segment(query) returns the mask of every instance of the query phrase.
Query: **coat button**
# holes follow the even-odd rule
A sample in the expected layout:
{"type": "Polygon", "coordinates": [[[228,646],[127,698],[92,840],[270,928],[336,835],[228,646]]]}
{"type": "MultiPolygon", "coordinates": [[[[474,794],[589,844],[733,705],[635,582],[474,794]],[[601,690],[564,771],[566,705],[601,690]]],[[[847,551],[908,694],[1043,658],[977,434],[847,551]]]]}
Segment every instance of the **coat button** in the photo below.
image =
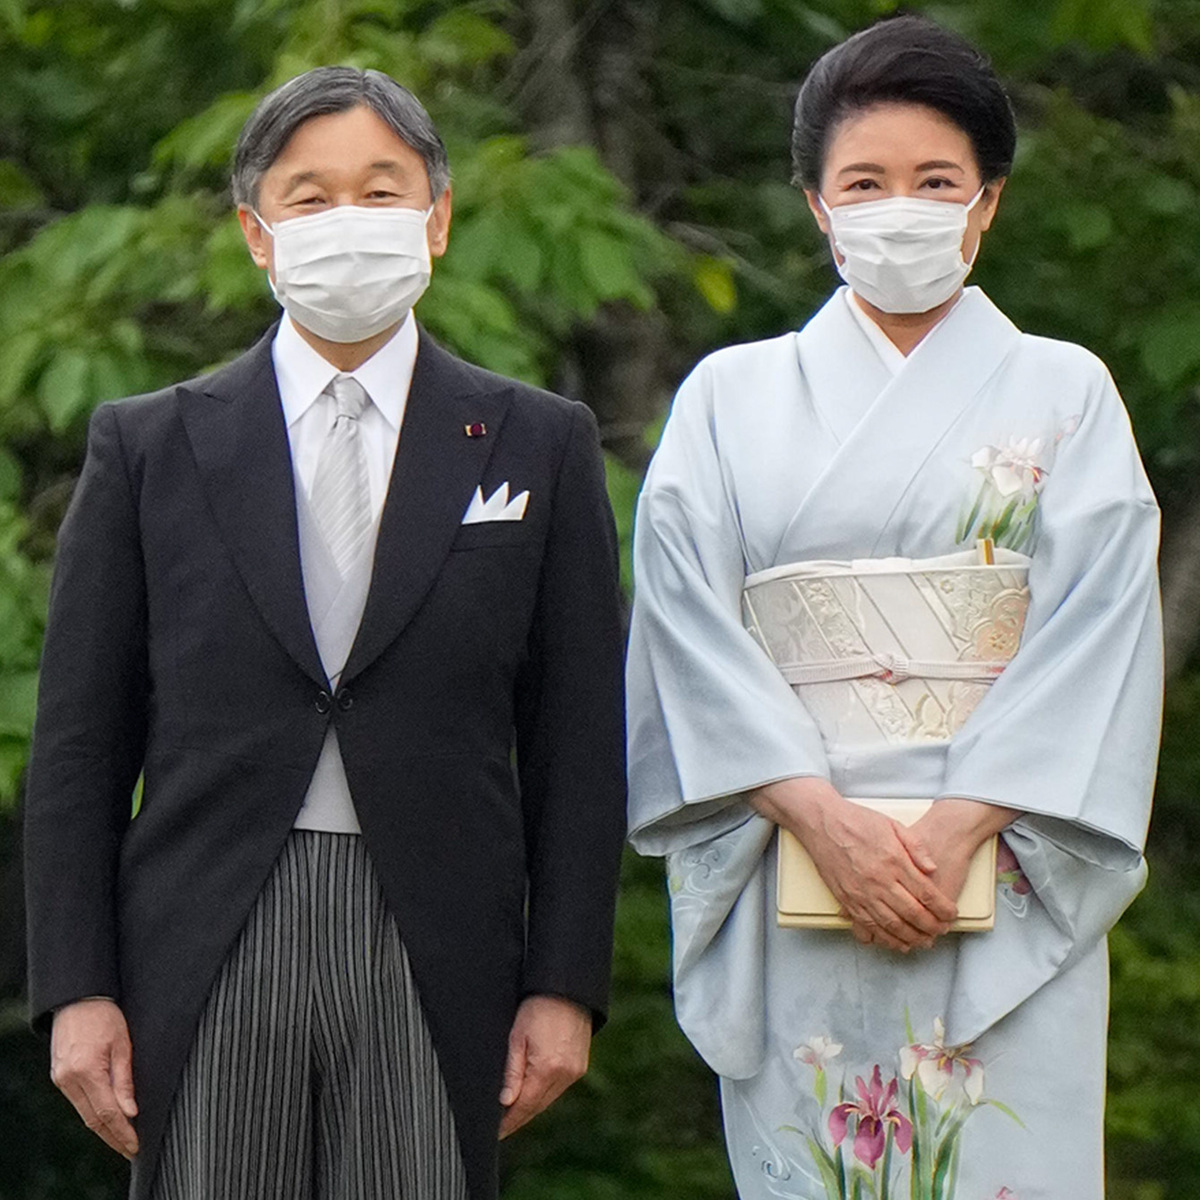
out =
{"type": "Polygon", "coordinates": [[[337,705],[340,711],[345,712],[350,710],[354,704],[354,698],[348,691],[342,691],[337,696],[337,705]]]}
{"type": "Polygon", "coordinates": [[[328,714],[331,710],[333,702],[332,698],[327,691],[323,690],[318,692],[314,702],[314,706],[317,712],[322,715],[328,714]]]}

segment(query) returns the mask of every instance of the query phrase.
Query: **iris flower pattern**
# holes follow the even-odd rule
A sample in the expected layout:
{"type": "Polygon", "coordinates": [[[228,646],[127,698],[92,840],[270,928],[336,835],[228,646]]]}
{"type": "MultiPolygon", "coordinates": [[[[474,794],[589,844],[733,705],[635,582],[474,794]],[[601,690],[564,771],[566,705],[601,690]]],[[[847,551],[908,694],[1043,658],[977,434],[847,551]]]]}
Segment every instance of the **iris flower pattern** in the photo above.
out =
{"type": "Polygon", "coordinates": [[[938,1018],[934,1020],[934,1036],[931,1043],[907,1045],[899,1051],[901,1072],[905,1081],[917,1077],[926,1095],[937,1101],[955,1104],[964,1102],[973,1106],[979,1103],[983,1097],[984,1079],[983,1062],[969,1054],[970,1047],[945,1045],[944,1023],[938,1018]]]}
{"type": "Polygon", "coordinates": [[[853,1151],[855,1158],[873,1171],[885,1150],[889,1131],[894,1137],[895,1143],[901,1154],[907,1154],[911,1145],[913,1128],[911,1122],[896,1106],[898,1083],[894,1076],[884,1088],[880,1067],[876,1064],[869,1084],[860,1076],[855,1080],[858,1100],[836,1105],[829,1116],[829,1129],[835,1146],[840,1146],[847,1135],[849,1122],[852,1117],[856,1123],[853,1151]]]}
{"type": "Polygon", "coordinates": [[[1041,493],[1049,477],[1049,467],[1062,441],[1076,433],[1081,419],[1076,415],[1065,420],[1050,437],[1011,437],[998,443],[982,446],[971,456],[970,465],[974,469],[977,486],[958,523],[956,541],[961,544],[990,538],[995,546],[1027,552],[1035,539],[1037,510],[1041,493]]]}
{"type": "Polygon", "coordinates": [[[1041,462],[1045,447],[1042,438],[1011,440],[1000,446],[985,445],[972,456],[971,463],[980,481],[973,503],[960,522],[957,539],[960,543],[989,537],[996,545],[1016,550],[1022,549],[1032,537],[1038,500],[1048,474],[1041,462]]]}
{"type": "MultiPolygon", "coordinates": [[[[805,1129],[791,1124],[779,1128],[800,1138],[824,1185],[826,1200],[988,1200],[981,1196],[960,1194],[959,1173],[964,1125],[976,1111],[992,1106],[1020,1125],[1018,1116],[998,1099],[986,1095],[985,1063],[966,1045],[947,1044],[944,1021],[939,1017],[932,1020],[932,1037],[919,1041],[906,1014],[907,1044],[898,1047],[890,1078],[883,1063],[875,1063],[862,1073],[853,1075],[853,1090],[848,1087],[851,1071],[838,1062],[845,1047],[829,1033],[813,1036],[795,1048],[794,1057],[800,1068],[811,1069],[811,1098],[798,1103],[796,1110],[812,1114],[805,1129]]],[[[1011,1188],[1002,1185],[993,1200],[1020,1200],[1011,1188]]]]}

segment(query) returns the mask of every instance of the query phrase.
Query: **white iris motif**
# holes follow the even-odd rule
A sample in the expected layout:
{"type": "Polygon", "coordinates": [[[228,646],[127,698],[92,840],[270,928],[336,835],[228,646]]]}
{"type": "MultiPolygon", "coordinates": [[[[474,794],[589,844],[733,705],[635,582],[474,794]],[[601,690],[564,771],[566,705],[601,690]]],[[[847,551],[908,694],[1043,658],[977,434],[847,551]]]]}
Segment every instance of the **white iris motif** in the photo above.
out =
{"type": "Polygon", "coordinates": [[[1047,474],[1040,463],[1044,442],[1041,438],[1027,439],[1012,439],[1002,447],[986,446],[977,451],[971,459],[971,465],[988,479],[999,496],[1007,500],[1019,494],[1023,500],[1029,501],[1040,491],[1047,474]]]}
{"type": "Polygon", "coordinates": [[[908,1045],[900,1049],[900,1074],[906,1081],[916,1076],[926,1094],[935,1100],[947,1105],[956,1105],[964,1101],[971,1106],[977,1105],[983,1097],[984,1085],[984,1069],[981,1060],[969,1056],[970,1046],[946,1046],[944,1023],[938,1017],[934,1022],[934,1035],[932,1043],[908,1045]]]}

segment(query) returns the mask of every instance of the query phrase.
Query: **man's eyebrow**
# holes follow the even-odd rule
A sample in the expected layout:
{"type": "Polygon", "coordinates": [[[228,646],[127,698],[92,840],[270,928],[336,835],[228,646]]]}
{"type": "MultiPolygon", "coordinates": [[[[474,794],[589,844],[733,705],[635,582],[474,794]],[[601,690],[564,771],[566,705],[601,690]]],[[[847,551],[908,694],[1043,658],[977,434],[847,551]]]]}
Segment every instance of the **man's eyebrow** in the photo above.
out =
{"type": "MultiPolygon", "coordinates": [[[[318,183],[323,182],[324,178],[323,172],[318,169],[311,170],[295,173],[287,179],[284,189],[284,195],[289,194],[298,187],[306,183],[318,183]]],[[[391,159],[373,161],[367,169],[372,172],[385,172],[403,178],[408,178],[409,173],[402,161],[391,159]]]]}
{"type": "Polygon", "coordinates": [[[285,194],[290,192],[300,185],[306,183],[319,181],[321,178],[321,173],[316,170],[303,171],[293,175],[288,179],[285,188],[285,194]]]}

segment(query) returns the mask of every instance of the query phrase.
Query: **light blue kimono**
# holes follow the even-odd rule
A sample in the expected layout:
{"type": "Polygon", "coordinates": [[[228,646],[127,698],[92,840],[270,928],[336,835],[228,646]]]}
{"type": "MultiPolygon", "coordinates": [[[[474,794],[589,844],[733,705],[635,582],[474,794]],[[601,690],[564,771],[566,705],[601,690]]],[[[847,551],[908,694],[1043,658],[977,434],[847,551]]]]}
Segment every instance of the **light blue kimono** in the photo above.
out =
{"type": "Polygon", "coordinates": [[[1159,517],[1120,398],[1103,364],[1080,347],[1022,334],[974,287],[905,361],[839,290],[800,333],[721,351],[704,360],[681,387],[638,505],[635,547],[635,598],[628,671],[631,840],[641,852],[669,857],[677,1019],[721,1080],[728,1148],[741,1198],[911,1197],[952,1200],[1091,1200],[1102,1196],[1108,931],[1145,883],[1143,854],[1160,728],[1162,666],[1156,563],[1159,517]],[[1018,654],[952,739],[908,745],[825,744],[809,712],[741,624],[740,599],[744,576],[780,564],[819,559],[939,556],[963,549],[984,533],[1031,556],[1029,610],[1018,654]],[[903,956],[855,943],[848,933],[779,929],[774,918],[774,826],[751,811],[745,793],[772,780],[820,774],[849,796],[969,797],[1023,812],[1003,836],[1020,864],[1002,873],[994,931],[943,937],[932,951],[903,956]]]}

